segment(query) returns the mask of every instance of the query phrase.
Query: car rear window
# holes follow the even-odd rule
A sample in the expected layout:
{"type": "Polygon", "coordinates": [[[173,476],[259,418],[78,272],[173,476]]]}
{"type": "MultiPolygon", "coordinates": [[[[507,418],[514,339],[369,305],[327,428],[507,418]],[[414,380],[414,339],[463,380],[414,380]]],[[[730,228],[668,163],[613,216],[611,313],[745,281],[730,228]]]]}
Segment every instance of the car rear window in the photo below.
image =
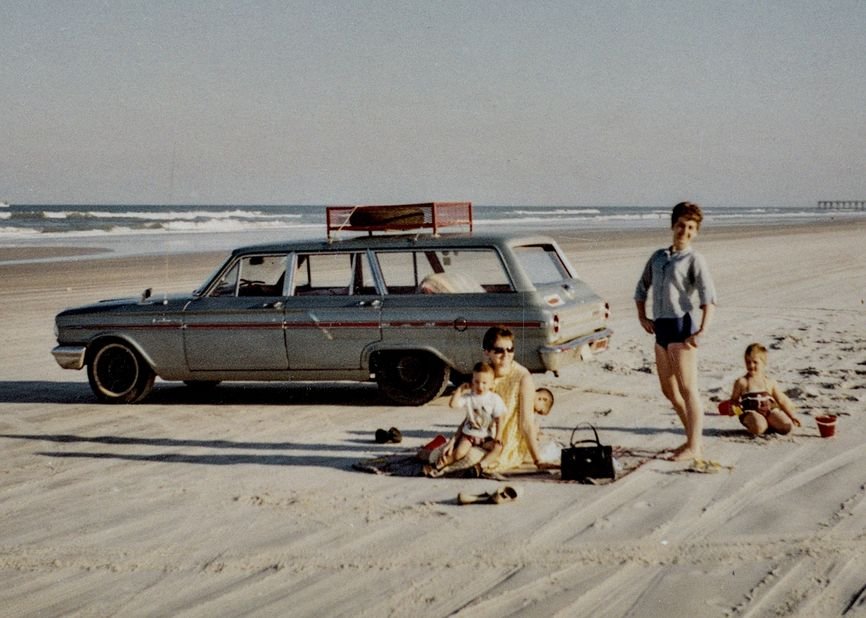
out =
{"type": "Polygon", "coordinates": [[[515,247],[514,252],[521,265],[535,286],[559,282],[572,277],[558,252],[553,245],[545,245],[530,245],[515,247]]]}

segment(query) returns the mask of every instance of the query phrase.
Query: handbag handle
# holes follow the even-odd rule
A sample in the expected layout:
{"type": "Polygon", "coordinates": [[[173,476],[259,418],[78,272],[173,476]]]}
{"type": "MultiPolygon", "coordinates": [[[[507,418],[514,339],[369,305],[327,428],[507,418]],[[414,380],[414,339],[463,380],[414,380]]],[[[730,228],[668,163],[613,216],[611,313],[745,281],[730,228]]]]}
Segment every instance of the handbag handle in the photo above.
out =
{"type": "MultiPolygon", "coordinates": [[[[581,426],[585,425],[589,427],[593,431],[595,438],[595,443],[600,447],[602,446],[596,429],[593,424],[586,422],[588,423],[580,423],[574,427],[571,435],[570,442],[571,446],[575,446],[577,443],[574,442],[574,434],[581,426]]],[[[578,443],[592,442],[592,440],[588,439],[579,441],[578,443]]]]}

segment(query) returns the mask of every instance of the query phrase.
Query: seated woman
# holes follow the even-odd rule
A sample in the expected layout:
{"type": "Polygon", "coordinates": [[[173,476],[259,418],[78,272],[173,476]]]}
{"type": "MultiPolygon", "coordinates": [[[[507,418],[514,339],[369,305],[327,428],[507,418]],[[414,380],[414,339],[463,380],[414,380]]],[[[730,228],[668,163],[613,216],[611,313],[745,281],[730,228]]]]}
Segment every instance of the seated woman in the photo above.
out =
{"type": "Polygon", "coordinates": [[[543,469],[556,468],[559,462],[544,462],[538,442],[538,430],[535,417],[536,391],[533,379],[529,371],[514,360],[514,335],[508,328],[498,326],[489,328],[483,339],[483,348],[485,357],[494,370],[493,392],[497,393],[505,403],[506,412],[501,419],[501,444],[495,444],[490,451],[473,448],[466,457],[442,469],[441,475],[468,468],[478,463],[483,471],[502,472],[519,468],[527,464],[543,469]]]}

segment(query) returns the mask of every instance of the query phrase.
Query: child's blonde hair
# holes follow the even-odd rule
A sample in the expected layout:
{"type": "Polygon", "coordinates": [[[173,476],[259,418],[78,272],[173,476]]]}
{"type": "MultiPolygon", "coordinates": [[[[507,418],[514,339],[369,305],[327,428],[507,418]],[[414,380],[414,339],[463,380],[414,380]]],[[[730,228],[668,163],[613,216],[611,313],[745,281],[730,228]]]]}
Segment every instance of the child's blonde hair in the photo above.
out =
{"type": "Polygon", "coordinates": [[[744,358],[749,358],[753,356],[760,358],[766,363],[768,356],[768,352],[767,348],[760,343],[753,343],[748,345],[746,349],[744,354],[744,358]]]}

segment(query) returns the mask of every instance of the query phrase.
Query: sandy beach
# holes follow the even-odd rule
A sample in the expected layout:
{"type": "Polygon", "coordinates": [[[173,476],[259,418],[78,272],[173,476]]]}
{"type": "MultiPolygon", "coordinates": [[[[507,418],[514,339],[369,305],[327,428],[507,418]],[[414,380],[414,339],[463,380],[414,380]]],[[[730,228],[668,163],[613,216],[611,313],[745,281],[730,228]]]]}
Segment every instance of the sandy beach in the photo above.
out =
{"type": "MultiPolygon", "coordinates": [[[[701,346],[701,387],[705,409],[705,457],[722,465],[714,474],[649,457],[613,484],[597,486],[518,478],[519,498],[508,504],[459,506],[457,493],[490,491],[503,483],[488,479],[423,479],[362,473],[351,465],[380,456],[412,451],[461,421],[444,397],[418,409],[388,406],[368,384],[222,384],[213,394],[196,395],[180,384],[159,382],[152,396],[138,406],[97,405],[83,372],[60,370],[52,358],[54,314],[66,307],[105,298],[193,289],[220,263],[220,254],[84,259],[37,264],[0,265],[0,300],[4,337],[0,365],[0,616],[506,616],[815,616],[866,615],[866,259],[866,221],[853,220],[812,226],[705,229],[695,245],[711,266],[720,300],[711,334],[701,346]],[[788,436],[749,437],[736,420],[715,413],[742,369],[743,349],[755,340],[770,348],[768,372],[794,400],[803,424],[788,436]],[[840,416],[836,437],[820,438],[813,418],[825,412],[840,416]],[[402,429],[402,444],[377,445],[373,432],[393,426],[402,429]]],[[[570,367],[559,376],[535,376],[557,394],[556,408],[541,426],[548,436],[565,443],[577,422],[595,423],[603,442],[648,455],[682,443],[682,428],[657,388],[651,338],[639,328],[631,298],[638,275],[650,253],[671,240],[667,230],[626,234],[564,232],[556,236],[583,278],[612,304],[615,335],[610,350],[589,363],[570,367]]]]}

